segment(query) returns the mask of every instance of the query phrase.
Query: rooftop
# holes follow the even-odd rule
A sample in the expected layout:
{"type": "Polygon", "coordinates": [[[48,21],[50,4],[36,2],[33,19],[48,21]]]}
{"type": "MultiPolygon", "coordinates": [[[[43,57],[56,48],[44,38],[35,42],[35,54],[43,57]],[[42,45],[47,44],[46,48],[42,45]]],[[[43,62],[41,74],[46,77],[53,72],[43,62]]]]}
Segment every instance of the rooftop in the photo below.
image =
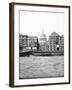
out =
{"type": "Polygon", "coordinates": [[[59,34],[55,32],[54,32],[49,36],[59,36],[59,34]]]}

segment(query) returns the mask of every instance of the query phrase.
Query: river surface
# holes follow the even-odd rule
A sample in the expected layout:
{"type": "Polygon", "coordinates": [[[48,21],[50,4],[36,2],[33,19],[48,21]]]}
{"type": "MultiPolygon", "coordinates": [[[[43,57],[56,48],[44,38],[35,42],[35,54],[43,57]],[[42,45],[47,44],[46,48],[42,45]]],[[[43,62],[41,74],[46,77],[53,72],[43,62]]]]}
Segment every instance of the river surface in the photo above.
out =
{"type": "Polygon", "coordinates": [[[31,56],[29,57],[20,57],[19,64],[19,77],[20,79],[24,79],[39,78],[51,78],[60,77],[64,77],[64,56],[31,56]]]}

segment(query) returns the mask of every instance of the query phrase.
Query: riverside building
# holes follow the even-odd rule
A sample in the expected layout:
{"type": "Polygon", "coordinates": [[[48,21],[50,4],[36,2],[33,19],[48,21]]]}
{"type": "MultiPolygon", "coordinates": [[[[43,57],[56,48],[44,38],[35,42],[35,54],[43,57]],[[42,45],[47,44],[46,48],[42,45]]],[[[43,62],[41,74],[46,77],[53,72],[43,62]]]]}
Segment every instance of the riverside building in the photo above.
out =
{"type": "Polygon", "coordinates": [[[58,33],[54,32],[49,36],[48,45],[49,43],[49,51],[64,51],[64,36],[62,35],[61,37],[58,33]]]}

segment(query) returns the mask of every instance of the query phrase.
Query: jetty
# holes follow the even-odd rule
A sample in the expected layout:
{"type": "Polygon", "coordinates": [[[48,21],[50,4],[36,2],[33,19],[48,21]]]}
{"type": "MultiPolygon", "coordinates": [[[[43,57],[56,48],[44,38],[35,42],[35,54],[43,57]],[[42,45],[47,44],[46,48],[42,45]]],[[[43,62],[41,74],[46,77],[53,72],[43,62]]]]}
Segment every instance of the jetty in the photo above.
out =
{"type": "Polygon", "coordinates": [[[25,56],[35,55],[33,56],[59,56],[57,55],[61,56],[59,55],[64,55],[64,52],[62,51],[37,51],[32,50],[28,51],[23,51],[18,54],[22,57],[25,56]]]}

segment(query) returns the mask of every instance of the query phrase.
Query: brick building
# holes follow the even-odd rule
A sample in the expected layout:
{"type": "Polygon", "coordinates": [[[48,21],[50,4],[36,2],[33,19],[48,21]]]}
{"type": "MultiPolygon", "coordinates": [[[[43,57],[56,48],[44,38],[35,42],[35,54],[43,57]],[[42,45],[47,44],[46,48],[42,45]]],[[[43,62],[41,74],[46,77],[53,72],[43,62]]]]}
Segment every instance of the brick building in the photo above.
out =
{"type": "Polygon", "coordinates": [[[64,35],[60,36],[55,32],[53,32],[49,37],[48,43],[49,45],[49,51],[64,51],[64,36],[62,36],[64,35]]]}
{"type": "Polygon", "coordinates": [[[39,46],[38,42],[38,38],[36,36],[32,36],[24,35],[20,34],[19,37],[19,46],[20,50],[25,50],[23,51],[28,50],[38,50],[39,47],[38,44],[39,46]]]}
{"type": "Polygon", "coordinates": [[[38,48],[38,37],[34,36],[28,36],[28,47],[27,48],[31,50],[37,50],[38,48]]]}
{"type": "Polygon", "coordinates": [[[19,37],[19,44],[20,50],[26,49],[26,48],[28,45],[28,37],[29,36],[20,34],[19,37]]]}

